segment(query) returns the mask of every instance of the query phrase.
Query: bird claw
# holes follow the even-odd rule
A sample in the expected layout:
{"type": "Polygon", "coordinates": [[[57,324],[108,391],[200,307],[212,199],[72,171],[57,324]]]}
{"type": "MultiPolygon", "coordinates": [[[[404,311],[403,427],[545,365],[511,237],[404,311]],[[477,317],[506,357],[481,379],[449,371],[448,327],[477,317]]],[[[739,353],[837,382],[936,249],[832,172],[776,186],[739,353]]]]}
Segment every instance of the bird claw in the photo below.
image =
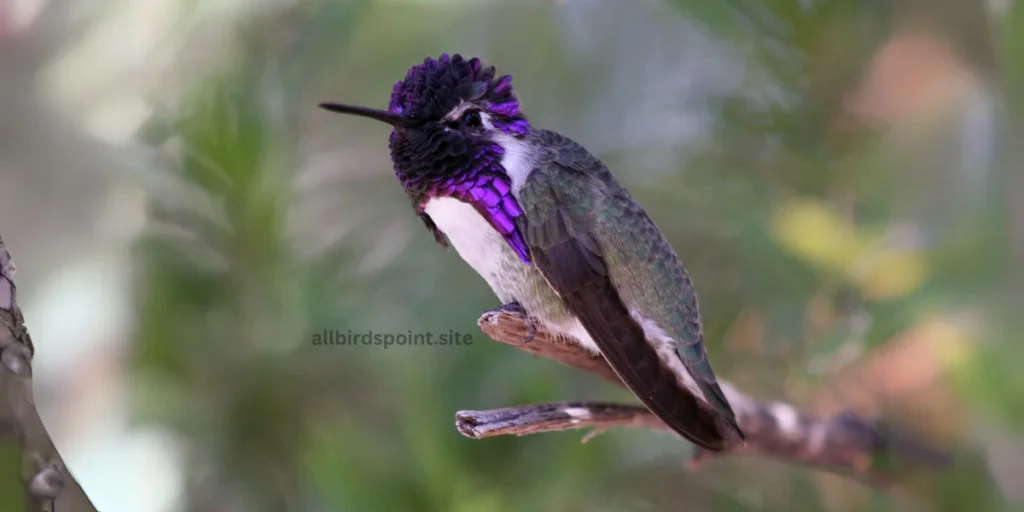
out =
{"type": "Polygon", "coordinates": [[[534,338],[537,331],[536,322],[534,318],[528,314],[524,307],[518,301],[514,301],[484,312],[494,314],[505,312],[515,314],[523,317],[527,324],[527,332],[521,343],[530,343],[534,338]]]}
{"type": "Polygon", "coordinates": [[[490,313],[495,314],[505,312],[526,316],[526,312],[524,307],[517,301],[513,301],[502,305],[496,308],[489,310],[485,311],[485,313],[490,313]]]}
{"type": "Polygon", "coordinates": [[[526,335],[522,341],[522,343],[526,344],[532,342],[536,334],[536,328],[535,321],[532,317],[526,316],[527,327],[527,331],[526,335]]]}

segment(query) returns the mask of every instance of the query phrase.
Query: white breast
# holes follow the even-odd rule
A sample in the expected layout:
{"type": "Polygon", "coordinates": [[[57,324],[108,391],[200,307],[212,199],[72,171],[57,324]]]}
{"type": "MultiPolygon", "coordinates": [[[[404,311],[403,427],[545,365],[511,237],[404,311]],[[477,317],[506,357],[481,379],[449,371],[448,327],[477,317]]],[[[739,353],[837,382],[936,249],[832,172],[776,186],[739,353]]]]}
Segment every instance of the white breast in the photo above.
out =
{"type": "Polygon", "coordinates": [[[462,258],[479,274],[489,281],[498,269],[506,241],[477,211],[473,206],[460,200],[448,197],[431,198],[425,206],[425,212],[445,235],[462,258]]]}

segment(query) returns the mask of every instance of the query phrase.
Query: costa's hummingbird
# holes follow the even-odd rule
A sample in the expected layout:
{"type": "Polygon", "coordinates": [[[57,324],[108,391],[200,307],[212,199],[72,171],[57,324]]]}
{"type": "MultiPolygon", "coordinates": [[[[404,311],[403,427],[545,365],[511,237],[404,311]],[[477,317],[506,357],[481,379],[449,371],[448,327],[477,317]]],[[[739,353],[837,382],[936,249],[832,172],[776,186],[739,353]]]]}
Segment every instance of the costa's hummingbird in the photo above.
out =
{"type": "Polygon", "coordinates": [[[497,77],[494,66],[486,67],[479,59],[443,54],[439,59],[427,58],[394,85],[387,111],[328,102],[319,106],[330,111],[376,119],[394,127],[388,142],[394,169],[418,216],[442,247],[451,244],[468,264],[485,279],[507,309],[525,313],[533,328],[538,322],[556,335],[577,340],[588,350],[603,357],[641,402],[680,435],[705,449],[716,451],[745,438],[707,360],[696,296],[691,281],[672,247],[643,209],[617,181],[603,163],[577,143],[560,134],[531,126],[523,115],[509,75],[497,77]]]}

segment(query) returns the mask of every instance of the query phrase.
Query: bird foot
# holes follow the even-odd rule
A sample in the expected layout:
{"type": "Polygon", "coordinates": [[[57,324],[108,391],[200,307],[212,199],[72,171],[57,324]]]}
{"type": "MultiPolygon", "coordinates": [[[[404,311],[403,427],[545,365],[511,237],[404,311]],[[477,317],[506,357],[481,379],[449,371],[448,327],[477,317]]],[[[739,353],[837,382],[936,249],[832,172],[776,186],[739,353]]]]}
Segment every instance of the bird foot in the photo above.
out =
{"type": "Polygon", "coordinates": [[[505,312],[516,314],[522,316],[525,320],[527,324],[527,332],[521,343],[530,343],[534,338],[536,334],[536,323],[534,318],[528,314],[524,307],[516,300],[493,309],[485,311],[485,313],[495,314],[505,312]]]}

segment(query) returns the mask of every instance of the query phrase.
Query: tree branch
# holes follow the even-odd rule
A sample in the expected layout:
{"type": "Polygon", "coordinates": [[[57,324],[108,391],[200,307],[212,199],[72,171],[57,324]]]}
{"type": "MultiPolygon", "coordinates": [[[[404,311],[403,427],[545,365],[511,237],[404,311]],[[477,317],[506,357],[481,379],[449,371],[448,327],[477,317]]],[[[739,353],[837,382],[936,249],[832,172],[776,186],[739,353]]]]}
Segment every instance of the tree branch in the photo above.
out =
{"type": "MultiPolygon", "coordinates": [[[[737,416],[738,422],[747,437],[747,445],[732,448],[722,453],[739,452],[770,456],[792,462],[845,473],[879,485],[891,482],[896,466],[882,462],[892,462],[893,456],[920,464],[944,465],[948,460],[947,455],[905,438],[879,424],[845,412],[826,419],[802,412],[793,406],[782,402],[760,402],[743,393],[730,383],[719,381],[737,416]]],[[[670,430],[665,424],[644,407],[604,403],[562,402],[480,411],[458,411],[455,425],[463,435],[477,439],[510,434],[518,435],[586,428],[594,429],[583,440],[588,440],[595,434],[613,427],[636,427],[670,430]]],[[[478,324],[484,333],[495,340],[532,354],[544,357],[589,372],[618,385],[623,385],[603,358],[591,354],[574,342],[560,339],[538,326],[535,336],[529,343],[521,343],[528,329],[523,316],[508,312],[487,312],[479,319],[478,324]]],[[[690,468],[715,456],[712,452],[697,449],[690,468]]]]}
{"type": "Polygon", "coordinates": [[[0,237],[0,441],[16,443],[19,448],[22,460],[22,476],[25,487],[25,511],[96,512],[95,508],[63,463],[36,410],[32,390],[32,377],[31,361],[34,354],[34,348],[16,299],[15,266],[0,237]]]}

